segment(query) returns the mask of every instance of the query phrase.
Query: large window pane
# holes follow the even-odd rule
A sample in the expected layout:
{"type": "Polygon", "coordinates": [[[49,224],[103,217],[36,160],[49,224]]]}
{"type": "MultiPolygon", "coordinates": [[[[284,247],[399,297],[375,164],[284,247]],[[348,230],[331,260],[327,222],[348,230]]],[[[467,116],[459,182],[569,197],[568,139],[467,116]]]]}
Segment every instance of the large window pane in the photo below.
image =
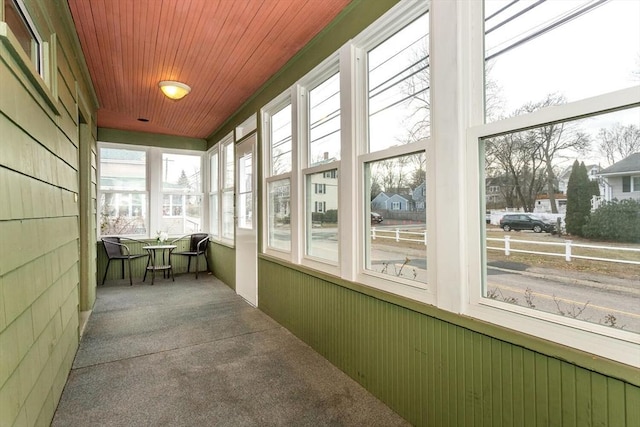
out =
{"type": "Polygon", "coordinates": [[[238,159],[238,181],[236,189],[238,193],[238,203],[237,207],[238,225],[239,228],[249,229],[253,229],[253,173],[252,175],[253,154],[249,153],[238,159]]]}
{"type": "Polygon", "coordinates": [[[268,183],[268,203],[269,207],[268,228],[268,247],[287,251],[291,251],[291,230],[290,226],[291,214],[291,184],[289,179],[285,179],[268,183]]]}
{"type": "Polygon", "coordinates": [[[235,161],[234,154],[234,146],[232,142],[228,142],[223,147],[223,163],[224,167],[223,176],[223,188],[230,188],[234,186],[234,175],[235,169],[234,165],[235,161]]]}
{"type": "Polygon", "coordinates": [[[306,228],[307,232],[307,243],[306,254],[312,256],[330,261],[337,262],[339,257],[338,228],[338,176],[336,168],[328,171],[307,175],[307,202],[306,206],[307,214],[306,228]]]}
{"type": "Polygon", "coordinates": [[[484,297],[554,314],[640,333],[640,296],[637,292],[637,285],[640,281],[640,193],[624,192],[624,181],[640,170],[640,107],[571,121],[543,125],[535,128],[484,139],[485,177],[488,212],[486,230],[486,278],[483,293],[484,297]]]}
{"type": "Polygon", "coordinates": [[[100,148],[99,188],[100,192],[99,221],[100,235],[143,235],[147,233],[148,219],[147,211],[146,178],[146,155],[145,151],[109,148],[100,148]]]}
{"type": "Polygon", "coordinates": [[[209,231],[212,236],[216,237],[220,237],[219,224],[219,212],[218,193],[212,193],[209,198],[209,208],[210,218],[209,231]]]}
{"type": "Polygon", "coordinates": [[[99,186],[101,190],[115,190],[146,191],[146,152],[126,149],[100,148],[100,177],[99,186]]]}
{"type": "Polygon", "coordinates": [[[160,223],[160,230],[166,232],[170,235],[178,235],[202,231],[202,215],[201,217],[202,194],[193,194],[202,192],[201,167],[201,156],[163,153],[162,158],[162,182],[163,196],[162,217],[160,223]]]}
{"type": "Polygon", "coordinates": [[[222,197],[222,238],[233,240],[234,238],[234,193],[231,189],[231,191],[224,191],[222,197]]]}
{"type": "Polygon", "coordinates": [[[426,283],[426,174],[424,153],[417,153],[369,163],[365,165],[365,184],[369,192],[367,203],[370,207],[366,229],[366,269],[390,276],[426,283]]]}
{"type": "Polygon", "coordinates": [[[335,74],[309,92],[309,165],[311,166],[341,159],[340,158],[340,83],[339,74],[335,74]]]}
{"type": "Polygon", "coordinates": [[[163,216],[160,223],[160,227],[161,231],[165,231],[170,235],[178,235],[198,232],[202,230],[201,223],[201,203],[202,197],[194,195],[177,195],[173,194],[169,195],[165,194],[163,198],[163,216]]]}
{"type": "Polygon", "coordinates": [[[223,186],[221,206],[222,218],[222,239],[233,240],[235,232],[235,221],[234,196],[235,168],[234,145],[232,141],[224,144],[222,148],[223,164],[224,169],[222,173],[223,175],[223,186]]]}
{"type": "Polygon", "coordinates": [[[146,194],[136,193],[113,192],[101,193],[100,199],[99,218],[100,235],[138,235],[147,233],[147,208],[146,194]]]}
{"type": "Polygon", "coordinates": [[[429,26],[428,15],[423,15],[368,53],[369,152],[379,151],[392,146],[401,145],[417,141],[429,135],[430,113],[429,80],[429,55],[428,51],[429,37],[429,26]]]}
{"type": "Polygon", "coordinates": [[[291,112],[291,106],[290,104],[271,116],[271,175],[277,175],[290,172],[292,163],[292,135],[291,112]]]}
{"type": "Polygon", "coordinates": [[[617,0],[605,2],[587,0],[575,1],[548,1],[544,2],[500,0],[485,0],[486,105],[488,121],[524,113],[531,110],[531,106],[544,102],[561,103],[577,100],[637,85],[640,71],[640,26],[637,21],[640,14],[640,1],[617,0]]]}
{"type": "Polygon", "coordinates": [[[202,191],[201,176],[200,170],[201,168],[201,156],[170,154],[165,153],[162,157],[162,174],[163,192],[174,191],[193,192],[198,193],[202,191]]]}
{"type": "Polygon", "coordinates": [[[219,160],[217,151],[211,154],[210,159],[210,191],[213,192],[219,190],[219,168],[218,164],[219,160]]]}

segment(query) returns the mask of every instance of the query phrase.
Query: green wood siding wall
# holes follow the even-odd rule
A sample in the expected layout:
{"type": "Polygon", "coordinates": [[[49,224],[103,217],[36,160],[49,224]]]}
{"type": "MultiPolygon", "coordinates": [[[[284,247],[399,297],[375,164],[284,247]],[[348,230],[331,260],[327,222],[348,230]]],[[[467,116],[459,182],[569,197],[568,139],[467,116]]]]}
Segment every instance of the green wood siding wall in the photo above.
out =
{"type": "Polygon", "coordinates": [[[70,33],[70,16],[52,2],[24,0],[44,40],[49,41],[49,59],[53,65],[45,83],[27,67],[11,42],[11,34],[3,27],[0,36],[0,347],[0,426],[48,425],[52,418],[78,346],[79,263],[78,194],[78,90],[83,91],[85,99],[95,99],[87,89],[86,72],[75,62],[79,52],[74,33],[70,33]]]}
{"type": "Polygon", "coordinates": [[[357,381],[415,426],[640,426],[640,388],[632,384],[476,331],[347,288],[262,258],[259,262],[259,308],[272,317],[357,381]]]}

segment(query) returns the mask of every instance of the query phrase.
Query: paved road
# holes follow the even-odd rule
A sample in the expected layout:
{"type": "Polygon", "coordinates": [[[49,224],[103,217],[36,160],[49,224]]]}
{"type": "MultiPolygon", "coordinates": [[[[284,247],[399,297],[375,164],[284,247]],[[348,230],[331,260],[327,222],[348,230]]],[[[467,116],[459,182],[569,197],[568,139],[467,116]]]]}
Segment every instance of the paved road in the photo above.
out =
{"type": "MultiPolygon", "coordinates": [[[[535,309],[600,324],[618,327],[631,331],[640,333],[640,284],[629,281],[609,280],[604,276],[593,281],[578,277],[574,274],[552,270],[538,269],[523,271],[489,267],[487,271],[487,292],[499,300],[507,300],[513,302],[512,298],[517,299],[517,304],[524,306],[534,305],[535,309]]],[[[592,280],[596,277],[591,275],[592,280]]]]}

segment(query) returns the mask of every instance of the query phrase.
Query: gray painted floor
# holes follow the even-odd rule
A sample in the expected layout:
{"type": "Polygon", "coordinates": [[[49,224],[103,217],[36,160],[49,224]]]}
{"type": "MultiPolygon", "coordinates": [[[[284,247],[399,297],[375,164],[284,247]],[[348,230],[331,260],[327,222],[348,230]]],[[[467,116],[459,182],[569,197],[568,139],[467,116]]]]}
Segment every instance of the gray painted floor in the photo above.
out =
{"type": "Polygon", "coordinates": [[[262,312],[248,305],[229,288],[211,275],[195,280],[193,275],[181,275],[173,282],[159,278],[154,286],[139,282],[130,287],[127,282],[118,281],[99,287],[95,308],[87,326],[53,421],[54,426],[406,426],[406,422],[346,375],[262,312]]]}

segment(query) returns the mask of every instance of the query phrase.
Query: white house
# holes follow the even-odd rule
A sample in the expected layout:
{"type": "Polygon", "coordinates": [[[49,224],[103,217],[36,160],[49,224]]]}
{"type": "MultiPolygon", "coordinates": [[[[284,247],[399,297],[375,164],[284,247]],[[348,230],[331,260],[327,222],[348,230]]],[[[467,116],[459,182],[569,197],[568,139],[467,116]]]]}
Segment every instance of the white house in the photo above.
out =
{"type": "MultiPolygon", "coordinates": [[[[558,189],[560,193],[566,194],[570,175],[572,170],[572,166],[568,166],[558,177],[558,189]]],[[[599,175],[600,166],[595,164],[586,165],[588,176],[591,181],[597,180],[599,175]]],[[[600,187],[601,195],[603,191],[603,187],[601,183],[600,187]]]]}
{"type": "Polygon", "coordinates": [[[635,199],[640,201],[640,151],[627,157],[600,171],[599,176],[603,178],[605,190],[602,194],[604,200],[609,201],[616,199],[620,200],[625,199],[635,199]]]}

